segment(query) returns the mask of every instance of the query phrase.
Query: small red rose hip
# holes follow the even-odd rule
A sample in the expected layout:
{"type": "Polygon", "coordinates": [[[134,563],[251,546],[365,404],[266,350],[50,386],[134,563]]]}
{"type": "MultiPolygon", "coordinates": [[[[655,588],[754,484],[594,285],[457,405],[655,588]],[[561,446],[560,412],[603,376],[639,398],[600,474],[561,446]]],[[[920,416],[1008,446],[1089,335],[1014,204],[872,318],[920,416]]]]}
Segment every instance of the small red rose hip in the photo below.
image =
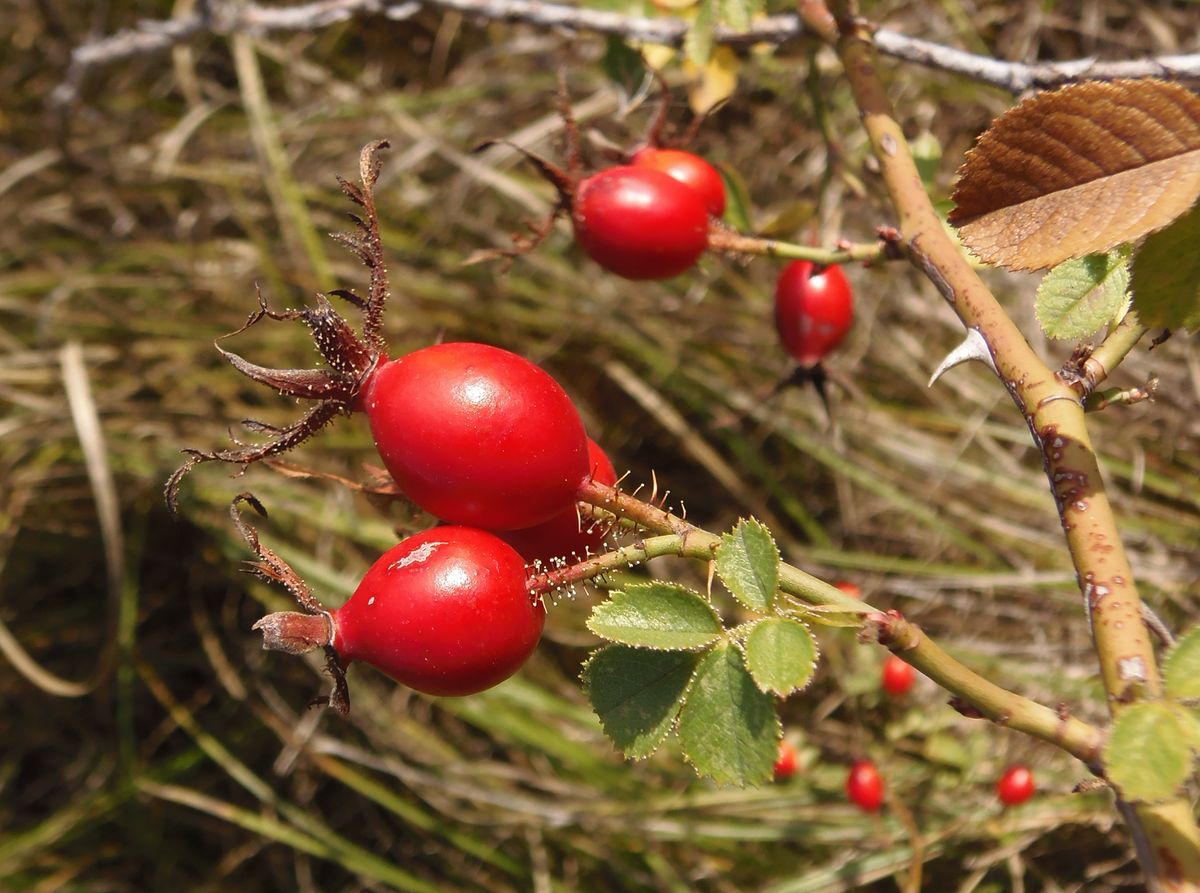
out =
{"type": "Polygon", "coordinates": [[[634,280],[666,279],[679,274],[693,266],[706,249],[708,241],[708,215],[701,197],[687,185],[658,170],[627,165],[609,168],[583,180],[574,191],[571,212],[576,239],[584,251],[604,268],[622,277],[634,280]]]}
{"type": "Polygon", "coordinates": [[[724,182],[719,172],[703,158],[692,153],[681,150],[648,146],[634,153],[630,160],[631,166],[658,170],[692,188],[700,197],[708,213],[716,217],[721,217],[725,211],[726,197],[724,182]]]}
{"type": "Polygon", "coordinates": [[[996,785],[996,792],[998,797],[1005,806],[1015,806],[1025,802],[1032,797],[1036,789],[1034,779],[1030,770],[1024,766],[1018,765],[1009,768],[1001,777],[996,785]]]}
{"type": "Polygon", "coordinates": [[[587,439],[582,422],[570,398],[548,373],[514,353],[479,343],[445,343],[424,348],[377,367],[368,380],[361,398],[381,459],[400,488],[414,503],[444,521],[497,531],[531,526],[547,520],[574,505],[576,490],[588,473],[587,439]]]}
{"type": "MultiPolygon", "coordinates": [[[[538,562],[549,565],[574,558],[582,558],[601,546],[606,530],[579,514],[575,502],[548,520],[532,527],[507,531],[497,531],[497,535],[515,549],[529,563],[538,562]]],[[[610,486],[616,483],[617,476],[611,461],[595,441],[588,437],[589,473],[595,481],[610,486]]]]}
{"type": "Polygon", "coordinates": [[[799,757],[798,752],[794,746],[785,740],[780,740],[777,759],[774,764],[774,781],[784,781],[792,777],[798,771],[799,757]]]}
{"type": "Polygon", "coordinates": [[[530,656],[541,637],[545,613],[543,604],[528,593],[525,560],[496,536],[474,528],[440,526],[408,538],[382,555],[370,568],[349,600],[332,614],[332,646],[344,661],[362,661],[415,690],[434,695],[465,695],[488,689],[512,675],[530,656]]]}
{"type": "Polygon", "coordinates": [[[914,668],[895,655],[889,655],[885,660],[882,667],[881,682],[883,688],[887,694],[894,698],[903,698],[912,688],[916,679],[916,672],[914,668]]]}
{"type": "Polygon", "coordinates": [[[853,323],[853,296],[851,287],[840,267],[835,265],[822,268],[809,261],[796,260],[786,266],[778,279],[775,294],[775,318],[777,330],[785,349],[803,366],[809,367],[817,364],[845,338],[853,323]]]}
{"type": "Polygon", "coordinates": [[[859,808],[870,813],[876,812],[881,808],[884,797],[884,783],[874,763],[865,759],[854,762],[847,777],[846,788],[847,797],[859,808]]]}

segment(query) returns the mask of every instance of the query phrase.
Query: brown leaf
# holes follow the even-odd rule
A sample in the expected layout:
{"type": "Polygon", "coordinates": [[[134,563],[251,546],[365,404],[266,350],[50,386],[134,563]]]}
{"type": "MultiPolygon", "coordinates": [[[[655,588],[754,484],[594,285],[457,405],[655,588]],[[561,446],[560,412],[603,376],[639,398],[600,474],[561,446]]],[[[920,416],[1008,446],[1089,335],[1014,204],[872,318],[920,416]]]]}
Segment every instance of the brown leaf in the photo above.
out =
{"type": "Polygon", "coordinates": [[[1072,258],[1108,250],[1158,230],[1187,211],[1200,195],[1200,97],[1178,84],[1154,80],[1123,80],[1109,83],[1091,82],[1073,85],[1030,98],[994,121],[961,165],[950,219],[969,248],[982,260],[1016,270],[1042,270],[1072,258]]]}

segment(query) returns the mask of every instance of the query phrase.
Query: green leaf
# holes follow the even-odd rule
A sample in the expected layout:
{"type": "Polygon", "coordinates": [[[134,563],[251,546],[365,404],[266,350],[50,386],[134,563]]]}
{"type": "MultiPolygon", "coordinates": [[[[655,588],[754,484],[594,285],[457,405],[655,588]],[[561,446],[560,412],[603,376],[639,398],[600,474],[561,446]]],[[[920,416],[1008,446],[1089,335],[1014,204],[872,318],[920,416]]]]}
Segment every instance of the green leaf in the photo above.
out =
{"type": "Polygon", "coordinates": [[[688,686],[701,655],[684,652],[656,652],[614,645],[600,649],[591,656],[583,668],[582,680],[589,699],[607,735],[629,759],[647,758],[656,750],[669,732],[687,693],[688,686]]]}
{"type": "Polygon", "coordinates": [[[688,60],[699,67],[703,67],[708,61],[712,51],[715,26],[715,0],[700,0],[695,18],[685,37],[684,44],[685,55],[688,60]]]}
{"type": "Polygon", "coordinates": [[[1116,719],[1104,751],[1104,761],[1108,777],[1118,788],[1126,799],[1134,801],[1160,801],[1173,797],[1190,774],[1197,737],[1200,733],[1192,717],[1180,706],[1163,702],[1144,702],[1125,708],[1116,719]]]}
{"type": "Polygon", "coordinates": [[[1200,329],[1200,203],[1186,214],[1164,229],[1149,236],[1133,259],[1132,270],[1133,305],[1143,323],[1152,327],[1200,329]]]}
{"type": "Polygon", "coordinates": [[[1037,290],[1036,305],[1037,318],[1047,336],[1057,339],[1076,339],[1083,338],[1110,324],[1120,314],[1126,303],[1129,284],[1129,246],[1123,246],[1104,254],[1094,254],[1070,260],[1056,266],[1045,275],[1037,290]]]}
{"type": "Polygon", "coordinates": [[[739,31],[747,31],[751,24],[750,11],[746,0],[721,0],[721,19],[732,28],[739,31]]]}
{"type": "Polygon", "coordinates": [[[754,611],[765,612],[769,610],[778,585],[780,556],[770,532],[760,523],[752,519],[744,519],[729,533],[724,534],[716,555],[716,572],[728,589],[742,604],[754,611]]]}
{"type": "Polygon", "coordinates": [[[726,206],[723,218],[724,222],[741,233],[752,233],[752,207],[745,182],[739,173],[729,165],[721,164],[718,168],[724,184],[726,196],[726,206]]]}
{"type": "Polygon", "coordinates": [[[799,621],[768,617],[754,625],[745,641],[745,661],[750,674],[761,691],[783,697],[807,686],[812,680],[819,652],[817,644],[809,628],[799,621]]]}
{"type": "Polygon", "coordinates": [[[1165,657],[1163,668],[1166,695],[1174,699],[1200,699],[1200,626],[1194,626],[1180,637],[1165,657]]]}
{"type": "Polygon", "coordinates": [[[606,47],[602,62],[602,67],[605,74],[622,92],[626,99],[636,93],[642,85],[648,73],[641,53],[631,47],[621,39],[615,36],[609,36],[606,40],[606,47]]]}
{"type": "Polygon", "coordinates": [[[595,606],[586,626],[597,636],[626,645],[661,650],[696,650],[710,644],[720,636],[723,630],[720,617],[703,596],[677,584],[655,582],[644,584],[633,584],[620,591],[613,592],[609,600],[595,606]]]}
{"type": "Polygon", "coordinates": [[[685,756],[701,774],[721,784],[744,786],[764,783],[772,777],[781,729],[772,698],[759,690],[744,665],[741,653],[737,648],[726,643],[715,647],[703,657],[695,674],[680,716],[678,732],[685,756]]]}

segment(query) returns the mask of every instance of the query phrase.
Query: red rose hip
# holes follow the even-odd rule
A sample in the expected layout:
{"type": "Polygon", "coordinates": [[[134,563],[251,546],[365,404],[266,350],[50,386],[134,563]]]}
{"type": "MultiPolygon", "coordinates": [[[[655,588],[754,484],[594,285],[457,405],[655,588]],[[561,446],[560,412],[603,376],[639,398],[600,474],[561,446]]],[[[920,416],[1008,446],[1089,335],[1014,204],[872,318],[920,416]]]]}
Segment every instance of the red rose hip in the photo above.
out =
{"type": "Polygon", "coordinates": [[[625,278],[636,280],[665,279],[679,274],[693,266],[708,245],[708,214],[700,197],[692,188],[658,170],[632,166],[619,166],[604,170],[582,181],[575,190],[571,211],[576,239],[585,252],[604,268],[625,278]]]}
{"type": "Polygon", "coordinates": [[[839,265],[833,265],[822,268],[809,261],[797,260],[787,265],[778,279],[775,294],[775,318],[778,334],[786,350],[803,366],[809,367],[817,364],[845,338],[853,322],[853,292],[839,265]]]}
{"type": "Polygon", "coordinates": [[[881,683],[884,690],[888,695],[894,698],[902,698],[912,689],[916,679],[916,671],[912,666],[893,654],[888,656],[883,663],[881,677],[881,683]]]}
{"type": "Polygon", "coordinates": [[[1010,767],[1001,777],[996,784],[996,792],[998,797],[1005,806],[1015,806],[1025,802],[1031,798],[1035,792],[1036,788],[1032,773],[1026,766],[1018,765],[1010,767]]]}
{"type": "Polygon", "coordinates": [[[405,539],[380,557],[368,571],[349,600],[332,614],[333,632],[331,644],[344,661],[362,661],[415,690],[434,695],[465,695],[488,689],[512,675],[530,656],[542,635],[545,607],[527,592],[525,562],[512,548],[488,532],[465,527],[441,526],[405,539]]]}
{"type": "Polygon", "coordinates": [[[884,785],[881,777],[873,762],[864,759],[854,762],[847,777],[846,788],[847,797],[862,810],[870,813],[877,812],[882,806],[884,795],[884,785]]]}
{"type": "Polygon", "coordinates": [[[444,521],[495,530],[525,528],[545,521],[573,505],[577,488],[588,473],[587,440],[580,417],[567,394],[550,375],[524,358],[496,347],[474,343],[447,343],[428,347],[379,366],[367,381],[362,400],[380,456],[397,484],[413,502],[444,521]]]}
{"type": "Polygon", "coordinates": [[[720,218],[725,211],[726,197],[724,182],[719,172],[703,158],[692,153],[681,150],[648,146],[634,153],[630,160],[631,166],[657,170],[687,185],[697,193],[709,214],[720,218]]]}

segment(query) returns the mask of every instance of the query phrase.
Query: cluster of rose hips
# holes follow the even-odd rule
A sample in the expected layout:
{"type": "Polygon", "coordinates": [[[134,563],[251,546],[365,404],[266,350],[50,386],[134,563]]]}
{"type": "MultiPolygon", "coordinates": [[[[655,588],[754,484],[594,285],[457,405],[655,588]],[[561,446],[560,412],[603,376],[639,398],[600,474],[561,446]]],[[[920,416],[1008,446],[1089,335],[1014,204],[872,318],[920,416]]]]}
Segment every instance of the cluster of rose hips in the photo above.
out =
{"type": "Polygon", "coordinates": [[[543,629],[545,608],[529,586],[529,567],[587,554],[603,540],[604,530],[582,520],[575,499],[585,481],[615,484],[613,464],[589,437],[569,396],[548,373],[515,353],[480,343],[442,343],[389,359],[380,331],[387,288],[372,189],[378,175],[380,142],[364,148],[361,163],[362,187],[340,181],[349,198],[365,210],[356,232],[341,239],[371,270],[370,293],[365,299],[347,291],[334,293],[364,310],[361,337],[322,295],[310,310],[273,312],[262,303],[243,329],[265,317],[306,322],[330,369],[267,369],[221,349],[240,372],[289,396],[317,401],[300,421],[285,429],[250,423],[252,428],[272,435],[268,443],[215,451],[188,450],[190,460],[168,480],[167,497],[173,508],[181,478],[198,463],[217,460],[245,466],[295,447],[341,413],[364,412],[378,452],[398,491],[442,523],[395,545],[373,564],[349,599],[338,610],[327,610],[283,561],[263,545],[237,512],[241,502],[263,511],[253,496],[244,493],[233,502],[234,521],[260,560],[254,567],[262,576],[286,585],[304,611],[272,614],[257,623],[268,648],[297,654],[324,647],[336,684],[331,703],[343,711],[349,707],[343,671],[350,661],[364,661],[414,689],[434,695],[464,695],[491,687],[515,672],[533,652],[543,629]]]}
{"type": "MultiPolygon", "coordinates": [[[[616,483],[613,465],[588,435],[568,395],[547,373],[514,353],[477,343],[440,343],[391,360],[380,332],[388,290],[373,194],[383,141],[364,148],[360,162],[361,187],[339,179],[343,192],[366,213],[354,218],[359,232],[339,237],[371,270],[368,298],[344,290],[332,293],[364,310],[361,338],[322,294],[313,310],[273,312],[263,302],[244,328],[262,319],[299,319],[309,326],[330,370],[283,370],[263,368],[220,348],[237,370],[288,395],[318,401],[297,424],[283,429],[252,423],[252,428],[273,435],[267,444],[215,451],[189,450],[191,458],[168,482],[168,502],[174,507],[179,481],[197,463],[218,460],[246,465],[291,449],[342,413],[365,412],[381,459],[399,491],[443,523],[394,546],[375,563],[343,606],[332,612],[309,594],[302,581],[266,547],[236,512],[239,501],[262,507],[249,493],[234,501],[234,520],[259,558],[258,572],[289,587],[305,612],[272,614],[259,622],[266,647],[296,654],[324,647],[335,681],[334,707],[348,709],[343,667],[362,660],[416,690],[437,695],[463,695],[486,689],[513,674],[531,654],[541,635],[545,608],[529,589],[527,565],[585,556],[600,544],[604,531],[581,521],[576,499],[583,482],[616,483]]],[[[544,167],[560,188],[580,246],[604,268],[630,279],[665,279],[691,267],[708,246],[710,227],[725,211],[723,178],[710,164],[692,153],[650,145],[629,156],[627,163],[600,171],[576,183],[544,167]]],[[[853,314],[849,287],[840,269],[798,261],[786,267],[776,292],[776,322],[782,342],[803,367],[815,365],[847,333],[853,314]]]]}

